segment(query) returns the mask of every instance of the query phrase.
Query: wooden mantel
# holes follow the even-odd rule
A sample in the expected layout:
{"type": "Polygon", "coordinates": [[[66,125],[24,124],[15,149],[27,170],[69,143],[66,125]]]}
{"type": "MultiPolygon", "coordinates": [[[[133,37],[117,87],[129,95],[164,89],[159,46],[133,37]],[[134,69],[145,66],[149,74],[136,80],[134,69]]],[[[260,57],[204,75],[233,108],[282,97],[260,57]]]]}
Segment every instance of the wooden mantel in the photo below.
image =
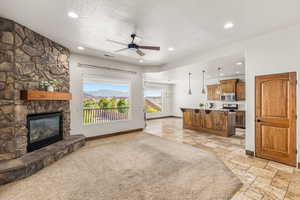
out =
{"type": "Polygon", "coordinates": [[[23,90],[25,91],[21,91],[21,99],[24,100],[36,100],[40,101],[44,100],[44,101],[48,100],[52,101],[61,100],[70,100],[72,99],[72,95],[70,93],[56,92],[52,92],[36,90],[23,90]]]}

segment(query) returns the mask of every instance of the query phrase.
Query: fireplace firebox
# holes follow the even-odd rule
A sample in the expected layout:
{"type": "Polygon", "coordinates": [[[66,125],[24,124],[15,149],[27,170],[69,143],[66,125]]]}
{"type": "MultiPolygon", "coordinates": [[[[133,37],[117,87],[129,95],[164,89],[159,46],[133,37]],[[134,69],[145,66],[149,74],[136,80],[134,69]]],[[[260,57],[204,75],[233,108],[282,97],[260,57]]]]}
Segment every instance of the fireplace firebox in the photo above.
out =
{"type": "Polygon", "coordinates": [[[53,112],[55,113],[50,113],[32,114],[27,116],[28,141],[27,147],[27,151],[30,152],[41,148],[61,140],[63,139],[63,118],[62,112],[53,112]]]}

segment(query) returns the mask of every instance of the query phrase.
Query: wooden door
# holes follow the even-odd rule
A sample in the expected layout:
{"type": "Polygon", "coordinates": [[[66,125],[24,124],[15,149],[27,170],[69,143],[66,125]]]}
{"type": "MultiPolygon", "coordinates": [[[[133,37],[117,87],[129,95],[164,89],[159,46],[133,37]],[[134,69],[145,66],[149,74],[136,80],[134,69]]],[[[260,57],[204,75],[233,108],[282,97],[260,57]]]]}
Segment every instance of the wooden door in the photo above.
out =
{"type": "Polygon", "coordinates": [[[245,82],[238,82],[237,84],[236,97],[238,101],[246,100],[245,99],[245,82]]]}
{"type": "Polygon", "coordinates": [[[296,166],[296,74],[294,71],[293,73],[289,73],[270,75],[256,77],[256,156],[284,163],[292,166],[296,166]]]}

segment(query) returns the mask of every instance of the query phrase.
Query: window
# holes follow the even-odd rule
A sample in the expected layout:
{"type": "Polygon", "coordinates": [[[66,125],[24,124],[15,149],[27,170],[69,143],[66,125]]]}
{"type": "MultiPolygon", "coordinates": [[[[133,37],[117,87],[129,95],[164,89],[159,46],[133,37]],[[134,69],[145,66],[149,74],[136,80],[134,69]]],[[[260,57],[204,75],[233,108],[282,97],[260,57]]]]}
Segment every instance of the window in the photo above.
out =
{"type": "Polygon", "coordinates": [[[144,92],[145,104],[145,109],[147,113],[158,113],[163,111],[163,90],[159,88],[146,88],[144,92]]]}
{"type": "Polygon", "coordinates": [[[107,123],[115,121],[125,120],[129,120],[130,108],[130,100],[129,96],[130,92],[130,88],[128,83],[105,82],[88,80],[83,82],[83,88],[84,97],[83,106],[83,120],[84,124],[90,124],[107,123]]]}

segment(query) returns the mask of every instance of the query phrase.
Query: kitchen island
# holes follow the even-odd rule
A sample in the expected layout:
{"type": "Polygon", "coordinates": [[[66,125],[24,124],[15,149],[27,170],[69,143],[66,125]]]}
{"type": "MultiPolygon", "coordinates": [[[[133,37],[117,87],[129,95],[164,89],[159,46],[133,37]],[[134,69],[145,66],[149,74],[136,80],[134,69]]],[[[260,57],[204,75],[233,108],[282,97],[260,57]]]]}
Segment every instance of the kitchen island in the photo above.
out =
{"type": "Polygon", "coordinates": [[[205,133],[210,133],[221,136],[228,137],[235,135],[235,128],[236,114],[235,112],[231,112],[227,110],[214,110],[195,108],[181,108],[181,109],[183,113],[183,128],[188,129],[194,130],[205,133]]]}

